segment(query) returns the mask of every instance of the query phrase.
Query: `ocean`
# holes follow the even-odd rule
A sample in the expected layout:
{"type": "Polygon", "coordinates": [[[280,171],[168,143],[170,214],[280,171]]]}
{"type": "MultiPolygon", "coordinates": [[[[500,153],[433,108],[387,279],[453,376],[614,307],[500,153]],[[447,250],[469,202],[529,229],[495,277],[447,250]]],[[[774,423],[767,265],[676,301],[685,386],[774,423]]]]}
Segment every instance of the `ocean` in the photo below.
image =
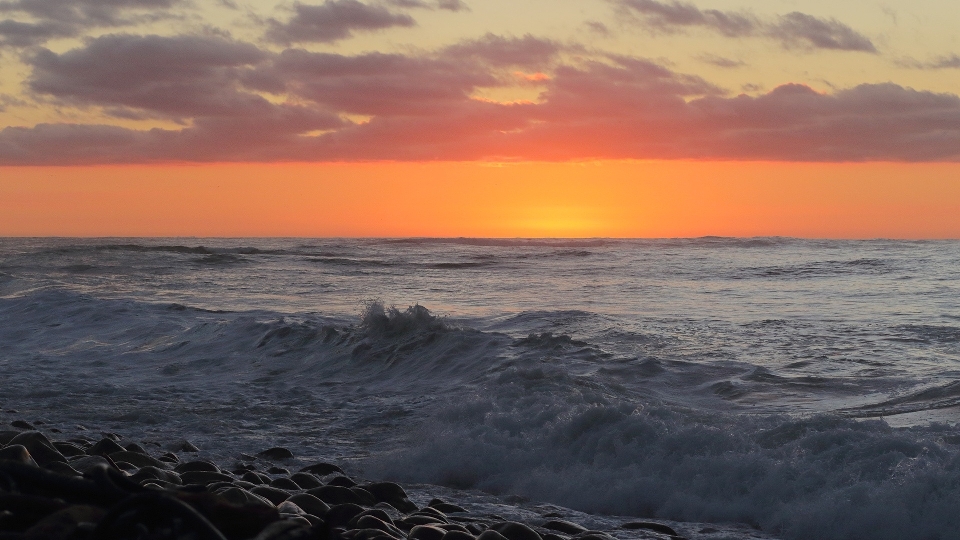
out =
{"type": "Polygon", "coordinates": [[[390,480],[507,516],[560,508],[601,529],[630,516],[670,520],[689,538],[877,539],[960,539],[960,242],[697,238],[670,240],[298,239],[0,239],[0,423],[22,420],[69,435],[115,432],[134,440],[170,445],[185,439],[201,449],[200,455],[226,461],[280,444],[303,460],[334,460],[357,477],[390,480]]]}

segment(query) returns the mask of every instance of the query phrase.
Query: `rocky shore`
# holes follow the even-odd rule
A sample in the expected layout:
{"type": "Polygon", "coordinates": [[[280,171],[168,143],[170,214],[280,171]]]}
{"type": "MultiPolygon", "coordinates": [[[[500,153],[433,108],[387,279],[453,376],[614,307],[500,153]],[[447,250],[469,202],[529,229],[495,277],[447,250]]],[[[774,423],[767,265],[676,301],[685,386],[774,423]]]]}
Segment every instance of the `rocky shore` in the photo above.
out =
{"type": "Polygon", "coordinates": [[[14,421],[11,430],[0,430],[0,540],[50,539],[55,540],[170,540],[537,540],[616,540],[629,531],[629,539],[678,539],[684,537],[668,524],[649,521],[625,521],[617,531],[592,530],[551,511],[521,522],[489,513],[472,512],[455,501],[436,498],[418,506],[400,484],[350,478],[337,464],[321,462],[301,466],[288,448],[267,448],[255,455],[238,454],[235,463],[224,464],[196,458],[198,449],[185,440],[165,447],[157,443],[130,442],[113,433],[59,440],[56,433],[44,434],[25,422],[14,421]]]}

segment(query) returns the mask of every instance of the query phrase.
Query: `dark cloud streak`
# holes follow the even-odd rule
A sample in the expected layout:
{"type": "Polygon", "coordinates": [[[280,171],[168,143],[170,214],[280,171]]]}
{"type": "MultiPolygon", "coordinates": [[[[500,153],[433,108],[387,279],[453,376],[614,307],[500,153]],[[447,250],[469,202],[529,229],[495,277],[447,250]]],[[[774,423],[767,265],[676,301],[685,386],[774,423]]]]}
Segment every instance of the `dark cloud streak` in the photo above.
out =
{"type": "Polygon", "coordinates": [[[275,43],[288,45],[294,43],[328,43],[346,39],[352,36],[354,31],[370,31],[381,30],[393,27],[413,27],[416,23],[413,18],[406,14],[393,12],[382,6],[365,4],[356,0],[329,0],[319,5],[298,4],[293,5],[294,15],[288,22],[281,22],[274,19],[268,20],[267,39],[275,43]]]}

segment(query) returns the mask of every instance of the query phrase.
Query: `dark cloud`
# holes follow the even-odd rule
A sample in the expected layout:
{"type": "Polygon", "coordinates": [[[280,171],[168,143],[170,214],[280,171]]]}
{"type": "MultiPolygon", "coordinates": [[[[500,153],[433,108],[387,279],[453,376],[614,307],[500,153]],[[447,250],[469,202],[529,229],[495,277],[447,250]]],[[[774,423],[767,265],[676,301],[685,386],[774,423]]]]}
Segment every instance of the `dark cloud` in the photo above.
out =
{"type": "Polygon", "coordinates": [[[745,61],[732,59],[708,53],[703,53],[695,57],[702,62],[723,68],[730,69],[742,67],[746,65],[745,61]]]}
{"type": "Polygon", "coordinates": [[[438,0],[438,8],[443,10],[447,10],[456,12],[461,11],[470,11],[469,6],[462,0],[438,0]]]}
{"type": "Polygon", "coordinates": [[[876,49],[870,39],[835,19],[828,20],[797,12],[790,13],[771,20],[764,20],[745,12],[733,12],[699,8],[693,4],[676,1],[662,2],[654,0],[612,0],[628,13],[640,16],[644,25],[657,30],[670,32],[687,27],[702,27],[729,37],[765,37],[779,40],[785,47],[803,47],[815,49],[828,49],[877,53],[876,49]]]}
{"type": "Polygon", "coordinates": [[[910,58],[899,60],[896,62],[899,66],[914,69],[940,70],[941,69],[960,69],[960,56],[954,54],[941,56],[929,61],[925,62],[910,58]]]}
{"type": "Polygon", "coordinates": [[[0,13],[10,14],[14,17],[0,21],[0,44],[23,47],[41,44],[52,38],[80,36],[87,29],[117,27],[167,17],[170,9],[185,4],[185,0],[0,0],[0,13]]]}
{"type": "Polygon", "coordinates": [[[466,60],[480,61],[493,66],[517,66],[529,68],[537,68],[546,65],[558,55],[563,48],[559,43],[549,40],[538,38],[528,34],[520,38],[499,36],[489,33],[478,39],[464,41],[446,48],[441,54],[447,57],[466,60]]]}
{"type": "Polygon", "coordinates": [[[266,102],[262,97],[239,89],[235,81],[241,72],[267,59],[269,55],[252,45],[215,37],[187,36],[172,37],[120,35],[107,35],[90,41],[83,47],[58,54],[43,48],[26,58],[33,71],[27,82],[30,91],[76,105],[120,106],[144,110],[166,117],[194,117],[265,106],[266,102]]]}
{"type": "Polygon", "coordinates": [[[320,5],[294,4],[294,15],[288,22],[281,22],[274,19],[269,20],[266,36],[270,41],[281,44],[316,42],[333,42],[351,37],[354,31],[367,31],[380,30],[393,27],[411,27],[416,24],[413,18],[406,14],[393,12],[382,6],[365,4],[356,0],[328,0],[320,5]]]}
{"type": "Polygon", "coordinates": [[[99,125],[43,124],[32,127],[11,127],[0,131],[0,164],[44,164],[182,161],[371,160],[426,160],[713,159],[817,161],[960,161],[960,96],[917,91],[892,84],[865,85],[823,94],[803,85],[789,84],[756,96],[732,96],[700,77],[679,73],[648,60],[616,55],[564,64],[549,48],[531,55],[535,38],[486,37],[428,54],[333,54],[291,49],[276,55],[226,38],[185,36],[171,38],[117,35],[90,40],[84,47],[58,54],[44,49],[30,57],[29,89],[41,96],[82,106],[100,107],[121,118],[181,117],[184,128],[139,130],[99,125]],[[551,62],[536,102],[501,103],[474,98],[478,90],[505,84],[511,53],[527,62],[551,62]],[[264,99],[263,92],[273,93],[277,99],[264,99]]]}
{"type": "Polygon", "coordinates": [[[468,5],[461,0],[437,0],[434,2],[429,2],[425,0],[388,0],[389,4],[402,8],[438,9],[452,11],[469,11],[468,5]]]}

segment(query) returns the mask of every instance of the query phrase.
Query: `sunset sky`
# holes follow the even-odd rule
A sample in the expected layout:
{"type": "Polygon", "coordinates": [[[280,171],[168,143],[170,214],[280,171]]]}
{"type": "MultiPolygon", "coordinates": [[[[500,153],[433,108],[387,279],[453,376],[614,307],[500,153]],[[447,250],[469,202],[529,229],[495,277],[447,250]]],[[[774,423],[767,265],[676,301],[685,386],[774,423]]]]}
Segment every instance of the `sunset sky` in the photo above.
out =
{"type": "Polygon", "coordinates": [[[453,236],[619,236],[780,235],[828,237],[960,238],[960,8],[945,0],[695,0],[338,0],[291,2],[224,0],[0,0],[0,235],[453,236]]]}

